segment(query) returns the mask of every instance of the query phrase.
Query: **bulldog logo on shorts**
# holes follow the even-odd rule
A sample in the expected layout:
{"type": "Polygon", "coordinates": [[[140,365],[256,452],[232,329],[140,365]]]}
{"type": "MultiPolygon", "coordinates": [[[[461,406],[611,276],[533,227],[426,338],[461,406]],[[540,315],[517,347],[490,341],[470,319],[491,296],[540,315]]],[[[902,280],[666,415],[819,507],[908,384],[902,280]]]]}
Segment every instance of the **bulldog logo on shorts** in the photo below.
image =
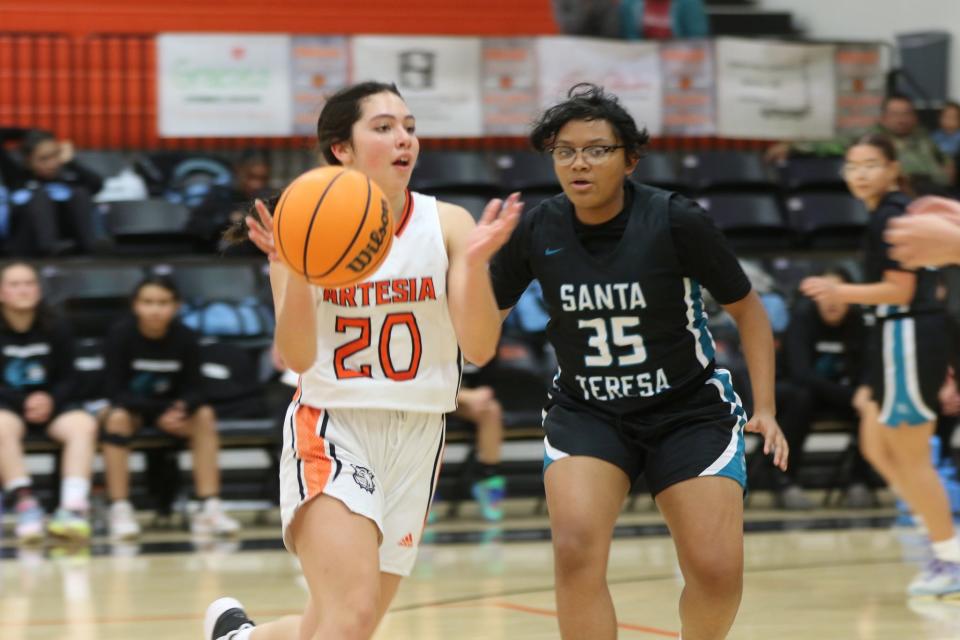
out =
{"type": "Polygon", "coordinates": [[[374,474],[369,469],[358,466],[354,466],[353,478],[360,488],[372,494],[375,489],[375,483],[374,474]]]}

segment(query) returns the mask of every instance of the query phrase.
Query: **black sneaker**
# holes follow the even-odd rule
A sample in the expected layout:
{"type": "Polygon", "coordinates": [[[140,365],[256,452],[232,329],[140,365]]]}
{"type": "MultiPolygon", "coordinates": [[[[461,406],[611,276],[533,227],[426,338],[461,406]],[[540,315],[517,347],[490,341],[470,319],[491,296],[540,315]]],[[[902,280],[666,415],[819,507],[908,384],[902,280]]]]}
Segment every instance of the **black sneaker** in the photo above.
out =
{"type": "Polygon", "coordinates": [[[213,602],[207,609],[204,622],[204,640],[233,640],[241,631],[255,627],[254,623],[247,615],[241,603],[234,598],[224,597],[213,602]]]}

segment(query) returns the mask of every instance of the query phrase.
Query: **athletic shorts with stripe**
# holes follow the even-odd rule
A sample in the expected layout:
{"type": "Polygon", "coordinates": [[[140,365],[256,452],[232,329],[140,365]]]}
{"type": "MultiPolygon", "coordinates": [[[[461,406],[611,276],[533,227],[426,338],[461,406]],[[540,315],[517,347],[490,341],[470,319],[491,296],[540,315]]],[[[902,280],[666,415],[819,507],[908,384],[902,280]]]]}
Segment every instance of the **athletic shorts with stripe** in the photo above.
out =
{"type": "Polygon", "coordinates": [[[603,416],[566,403],[549,405],[544,417],[545,443],[544,471],[556,460],[569,456],[589,456],[604,460],[621,468],[633,484],[642,473],[652,497],[675,483],[700,476],[718,476],[731,478],[746,489],[746,471],[743,432],[747,419],[739,398],[733,389],[729,372],[718,368],[703,385],[689,396],[644,414],[621,419],[603,416]]]}
{"type": "Polygon", "coordinates": [[[380,531],[380,571],[406,576],[412,571],[438,475],[444,443],[445,419],[444,414],[364,409],[320,409],[295,402],[288,409],[284,423],[280,473],[281,513],[284,543],[291,553],[296,554],[295,544],[290,533],[290,526],[302,506],[321,494],[338,499],[350,510],[373,521],[380,531]]]}
{"type": "Polygon", "coordinates": [[[950,355],[948,326],[945,316],[940,314],[926,314],[880,321],[871,330],[868,369],[868,382],[880,411],[879,419],[882,424],[892,427],[923,424],[936,419],[939,404],[938,393],[944,382],[950,355]]]}

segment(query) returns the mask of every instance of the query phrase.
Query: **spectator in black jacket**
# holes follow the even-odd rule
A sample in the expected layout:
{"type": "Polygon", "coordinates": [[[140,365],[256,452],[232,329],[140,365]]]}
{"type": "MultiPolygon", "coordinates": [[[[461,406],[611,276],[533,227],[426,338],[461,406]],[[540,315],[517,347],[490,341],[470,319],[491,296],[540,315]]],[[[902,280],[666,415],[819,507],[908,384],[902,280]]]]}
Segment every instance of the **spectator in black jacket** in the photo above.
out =
{"type": "Polygon", "coordinates": [[[111,404],[104,417],[103,449],[111,507],[109,520],[111,536],[118,538],[136,538],[140,530],[129,502],[129,441],[141,425],[152,425],[169,434],[189,440],[193,456],[194,483],[197,498],[204,504],[191,520],[191,530],[198,535],[235,533],[239,528],[238,523],[223,512],[219,499],[220,482],[218,462],[219,444],[215,413],[204,399],[197,336],[176,318],[180,297],[172,280],[154,275],[139,284],[133,294],[132,305],[133,315],[118,322],[108,334],[105,345],[107,373],[106,377],[107,391],[111,404]]]}
{"type": "Polygon", "coordinates": [[[28,430],[43,430],[48,437],[63,444],[61,504],[46,528],[55,536],[76,539],[89,539],[88,501],[92,466],[98,428],[94,417],[74,404],[73,392],[76,380],[72,334],[65,323],[55,318],[44,304],[37,271],[27,263],[15,262],[0,268],[0,416],[0,474],[5,492],[12,497],[17,517],[16,537],[24,542],[40,541],[44,532],[44,513],[31,492],[31,481],[26,468],[22,440],[28,430]]]}
{"type": "Polygon", "coordinates": [[[88,253],[95,251],[103,242],[91,197],[103,187],[103,178],[74,161],[74,151],[71,143],[57,140],[51,132],[10,128],[0,128],[0,174],[9,189],[11,206],[9,227],[6,231],[6,249],[11,255],[41,257],[73,252],[88,253]],[[18,140],[22,164],[13,158],[4,148],[4,143],[18,140]]]}
{"type": "MultiPolygon", "coordinates": [[[[803,493],[797,479],[802,464],[803,444],[816,418],[828,418],[857,423],[859,417],[853,400],[862,375],[862,344],[864,332],[863,318],[858,308],[845,304],[829,304],[802,299],[795,304],[784,339],[782,367],[784,371],[777,385],[778,418],[790,446],[791,464],[787,473],[772,468],[780,506],[790,509],[805,509],[814,506],[803,493]]],[[[866,484],[869,477],[869,467],[858,452],[846,497],[847,507],[863,507],[872,505],[872,496],[866,484]]],[[[843,268],[831,268],[822,275],[839,283],[852,281],[850,275],[843,268]]]]}
{"type": "MultiPolygon", "coordinates": [[[[214,185],[206,197],[191,213],[188,229],[198,241],[198,248],[203,251],[218,251],[221,247],[220,240],[224,231],[243,219],[249,212],[256,198],[267,199],[271,194],[268,189],[270,177],[270,166],[266,156],[263,152],[255,150],[246,150],[240,157],[234,167],[235,176],[234,183],[228,186],[214,185]]],[[[230,249],[231,254],[260,255],[259,251],[249,241],[230,249]]]]}

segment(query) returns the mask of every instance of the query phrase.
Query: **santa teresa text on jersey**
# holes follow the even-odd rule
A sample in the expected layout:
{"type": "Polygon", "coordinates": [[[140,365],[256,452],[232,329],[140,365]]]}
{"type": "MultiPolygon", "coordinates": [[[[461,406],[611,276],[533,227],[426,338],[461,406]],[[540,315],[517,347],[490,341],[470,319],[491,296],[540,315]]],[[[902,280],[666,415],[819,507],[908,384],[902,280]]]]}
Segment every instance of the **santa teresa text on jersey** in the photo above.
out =
{"type": "MultiPolygon", "coordinates": [[[[647,306],[640,284],[633,283],[578,284],[562,284],[559,290],[563,310],[569,312],[599,312],[601,317],[580,319],[577,327],[590,333],[586,343],[590,348],[584,358],[585,367],[625,367],[641,365],[648,359],[642,336],[638,333],[640,318],[635,314],[647,306]],[[613,315],[605,311],[621,312],[630,315],[613,315]],[[619,353],[615,357],[614,348],[619,353]]],[[[584,400],[607,401],[620,398],[655,396],[671,387],[662,367],[653,371],[614,375],[574,375],[582,390],[584,400]]]]}

